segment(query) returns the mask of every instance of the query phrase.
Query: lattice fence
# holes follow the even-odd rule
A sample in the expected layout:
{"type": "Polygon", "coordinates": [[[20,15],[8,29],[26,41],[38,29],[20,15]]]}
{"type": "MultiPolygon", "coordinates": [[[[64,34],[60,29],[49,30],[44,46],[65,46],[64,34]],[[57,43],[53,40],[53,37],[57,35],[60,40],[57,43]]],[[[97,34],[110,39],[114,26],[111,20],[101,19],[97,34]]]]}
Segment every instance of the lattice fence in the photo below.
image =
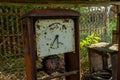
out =
{"type": "MultiPolygon", "coordinates": [[[[88,8],[84,7],[86,8],[82,11],[81,12],[81,17],[82,15],[81,20],[81,26],[80,30],[81,34],[81,37],[86,37],[87,36],[94,33],[95,34],[101,34],[105,32],[106,28],[106,13],[105,8],[99,7],[92,7],[94,8],[90,7],[92,8],[86,7],[88,8]]],[[[84,38],[80,38],[82,39],[84,38]]]]}
{"type": "MultiPolygon", "coordinates": [[[[21,6],[23,7],[17,6],[0,6],[0,80],[25,80],[24,64],[23,53],[23,35],[21,22],[20,17],[22,14],[27,12],[33,9],[39,8],[40,9],[44,9],[49,8],[51,7],[27,6],[21,6]]],[[[67,7],[63,6],[65,7],[59,7],[57,8],[61,8],[77,10],[79,11],[81,15],[80,22],[80,34],[81,40],[85,38],[87,36],[93,33],[97,34],[101,34],[105,33],[106,35],[107,31],[107,27],[108,29],[107,22],[108,24],[107,15],[107,11],[105,7],[83,7],[77,6],[67,7]]]]}
{"type": "Polygon", "coordinates": [[[1,71],[0,76],[0,80],[18,80],[16,79],[22,80],[22,78],[23,76],[20,77],[21,73],[22,75],[21,71],[23,72],[24,67],[23,54],[23,42],[21,22],[20,18],[21,12],[21,7],[7,6],[0,6],[0,73],[1,71]]]}
{"type": "Polygon", "coordinates": [[[22,29],[21,25],[20,16],[21,15],[20,12],[20,8],[8,7],[1,7],[0,10],[0,38],[1,36],[0,41],[1,45],[0,43],[1,48],[0,46],[1,53],[5,53],[1,56],[11,56],[15,54],[20,55],[21,55],[22,51],[22,47],[24,47],[20,44],[24,44],[21,42],[23,41],[22,36],[22,29]]]}
{"type": "Polygon", "coordinates": [[[116,7],[114,6],[102,6],[98,7],[85,7],[85,9],[81,11],[81,16],[82,14],[81,21],[81,28],[80,26],[81,40],[82,40],[87,36],[91,34],[96,34],[100,36],[102,40],[100,41],[104,41],[112,43],[112,30],[116,30],[117,25],[117,21],[115,20],[117,20],[116,15],[116,7]]]}

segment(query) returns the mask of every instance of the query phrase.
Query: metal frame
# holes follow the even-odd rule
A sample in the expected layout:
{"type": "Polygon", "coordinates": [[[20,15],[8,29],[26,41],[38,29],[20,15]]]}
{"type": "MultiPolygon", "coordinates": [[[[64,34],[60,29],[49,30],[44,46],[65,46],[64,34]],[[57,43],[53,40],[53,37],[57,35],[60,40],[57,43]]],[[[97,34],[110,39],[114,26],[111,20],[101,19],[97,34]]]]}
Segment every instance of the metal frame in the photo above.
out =
{"type": "Polygon", "coordinates": [[[75,53],[67,53],[63,56],[65,56],[65,61],[66,65],[65,67],[67,72],[68,72],[68,76],[67,73],[62,75],[60,76],[66,76],[66,80],[80,80],[80,67],[79,60],[80,62],[79,55],[79,48],[80,50],[79,45],[79,16],[80,16],[78,12],[70,10],[54,10],[56,9],[52,10],[52,9],[50,10],[34,10],[30,12],[22,17],[23,26],[24,34],[24,43],[25,61],[26,68],[27,80],[37,80],[36,67],[36,55],[34,41],[34,30],[35,32],[34,27],[35,21],[40,18],[44,18],[45,20],[45,18],[49,19],[50,18],[55,19],[55,18],[59,19],[64,18],[70,18],[74,20],[75,24],[75,46],[76,50],[75,48],[75,53]],[[73,73],[71,72],[72,70],[73,72],[73,73]],[[79,71],[76,71],[77,70],[79,71]],[[77,72],[74,72],[75,71],[77,72]],[[70,72],[72,73],[69,73],[70,72]]]}
{"type": "Polygon", "coordinates": [[[117,70],[118,68],[117,73],[118,73],[117,76],[117,80],[120,80],[120,35],[119,37],[120,31],[120,12],[118,15],[118,35],[117,35],[119,40],[118,41],[118,51],[119,49],[118,53],[117,57],[118,55],[118,63],[117,70]]]}

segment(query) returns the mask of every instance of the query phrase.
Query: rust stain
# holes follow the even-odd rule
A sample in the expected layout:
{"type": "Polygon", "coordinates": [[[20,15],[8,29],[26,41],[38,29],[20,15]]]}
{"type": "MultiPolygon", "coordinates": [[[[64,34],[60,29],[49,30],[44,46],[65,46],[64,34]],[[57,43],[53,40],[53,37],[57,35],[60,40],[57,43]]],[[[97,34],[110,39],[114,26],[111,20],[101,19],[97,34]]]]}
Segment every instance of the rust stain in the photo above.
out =
{"type": "Polygon", "coordinates": [[[46,36],[43,37],[46,38],[46,36]]]}
{"type": "Polygon", "coordinates": [[[62,28],[62,30],[66,30],[67,29],[65,25],[63,25],[62,28]]]}
{"type": "Polygon", "coordinates": [[[69,19],[64,19],[63,21],[64,23],[69,22],[69,19]]]}
{"type": "Polygon", "coordinates": [[[45,27],[42,28],[45,29],[45,27]]]}
{"type": "Polygon", "coordinates": [[[37,32],[36,37],[39,37],[40,35],[40,33],[38,33],[37,32]]]}
{"type": "Polygon", "coordinates": [[[55,29],[55,27],[51,27],[50,29],[51,31],[55,29]]]}
{"type": "Polygon", "coordinates": [[[72,27],[72,32],[74,30],[72,27]]]}
{"type": "Polygon", "coordinates": [[[47,33],[48,32],[43,33],[46,35],[47,33]]]}
{"type": "Polygon", "coordinates": [[[50,30],[53,30],[58,28],[60,26],[58,25],[62,25],[59,23],[53,23],[48,26],[49,28],[50,26],[50,30]]]}
{"type": "Polygon", "coordinates": [[[46,45],[49,45],[49,43],[46,43],[46,45]]]}
{"type": "Polygon", "coordinates": [[[41,26],[37,24],[38,25],[36,25],[39,30],[40,30],[40,28],[41,26]]]}

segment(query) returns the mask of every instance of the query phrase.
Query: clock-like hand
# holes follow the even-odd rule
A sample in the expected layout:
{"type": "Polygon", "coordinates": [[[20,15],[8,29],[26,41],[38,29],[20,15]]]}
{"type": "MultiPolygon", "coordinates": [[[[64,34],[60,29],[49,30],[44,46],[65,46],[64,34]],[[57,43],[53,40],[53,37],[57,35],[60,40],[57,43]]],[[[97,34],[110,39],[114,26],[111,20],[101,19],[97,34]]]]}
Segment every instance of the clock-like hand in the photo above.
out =
{"type": "Polygon", "coordinates": [[[56,35],[52,44],[51,43],[51,48],[53,48],[53,46],[56,40],[57,40],[57,49],[59,46],[58,47],[59,43],[59,40],[58,42],[59,35],[56,35]]]}

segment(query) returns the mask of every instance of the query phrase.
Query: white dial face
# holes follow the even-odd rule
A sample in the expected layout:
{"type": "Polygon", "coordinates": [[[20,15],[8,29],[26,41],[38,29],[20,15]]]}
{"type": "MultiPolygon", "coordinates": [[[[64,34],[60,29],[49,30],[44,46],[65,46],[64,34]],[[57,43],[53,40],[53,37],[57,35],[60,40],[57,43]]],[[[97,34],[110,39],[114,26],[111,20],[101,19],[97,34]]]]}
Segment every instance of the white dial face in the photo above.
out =
{"type": "Polygon", "coordinates": [[[74,30],[74,21],[71,19],[40,19],[36,21],[35,26],[36,34],[36,38],[37,52],[38,56],[46,56],[50,55],[63,53],[70,52],[74,52],[75,50],[75,39],[74,35],[75,37],[74,30]]]}

